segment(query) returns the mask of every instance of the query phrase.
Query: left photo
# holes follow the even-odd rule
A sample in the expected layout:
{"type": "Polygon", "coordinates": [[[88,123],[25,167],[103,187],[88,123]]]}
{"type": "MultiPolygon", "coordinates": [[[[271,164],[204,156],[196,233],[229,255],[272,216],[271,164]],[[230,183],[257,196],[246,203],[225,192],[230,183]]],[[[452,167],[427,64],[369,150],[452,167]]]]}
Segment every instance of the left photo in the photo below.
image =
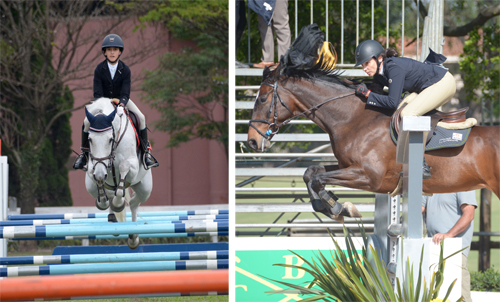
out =
{"type": "Polygon", "coordinates": [[[87,1],[45,1],[17,0],[0,2],[0,301],[16,301],[81,299],[109,301],[228,301],[229,238],[228,149],[228,24],[229,0],[87,1]]]}

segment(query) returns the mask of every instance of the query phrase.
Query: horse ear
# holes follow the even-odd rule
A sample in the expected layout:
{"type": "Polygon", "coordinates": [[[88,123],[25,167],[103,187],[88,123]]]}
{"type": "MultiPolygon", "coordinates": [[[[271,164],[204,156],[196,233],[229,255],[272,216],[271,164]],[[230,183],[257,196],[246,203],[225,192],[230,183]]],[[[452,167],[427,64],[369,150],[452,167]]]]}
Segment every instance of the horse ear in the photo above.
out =
{"type": "Polygon", "coordinates": [[[117,107],[115,107],[114,111],[108,115],[106,119],[107,119],[107,121],[111,124],[115,117],[117,111],[117,107]]]}
{"type": "Polygon", "coordinates": [[[90,123],[91,124],[92,124],[95,118],[87,109],[85,106],[85,113],[87,118],[90,123]]]}

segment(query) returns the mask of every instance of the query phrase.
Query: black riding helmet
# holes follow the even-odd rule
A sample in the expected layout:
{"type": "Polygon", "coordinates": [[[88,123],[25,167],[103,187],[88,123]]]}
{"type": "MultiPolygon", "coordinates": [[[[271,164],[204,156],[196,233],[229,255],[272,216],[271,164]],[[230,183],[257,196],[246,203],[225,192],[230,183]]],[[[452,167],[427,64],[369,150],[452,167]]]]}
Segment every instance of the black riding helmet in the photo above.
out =
{"type": "Polygon", "coordinates": [[[355,56],[356,62],[355,67],[359,66],[366,62],[372,58],[376,59],[378,64],[378,57],[385,52],[385,50],[380,43],[374,40],[366,40],[358,45],[355,51],[355,56]]]}
{"type": "MultiPolygon", "coordinates": [[[[115,47],[120,49],[121,53],[123,53],[124,49],[124,44],[122,40],[119,35],[114,34],[110,34],[105,37],[102,43],[102,47],[101,48],[103,55],[105,55],[105,49],[111,47],[115,47]]],[[[121,55],[120,53],[120,55],[117,60],[118,60],[121,55]]],[[[114,63],[117,61],[113,62],[109,62],[114,63]]]]}

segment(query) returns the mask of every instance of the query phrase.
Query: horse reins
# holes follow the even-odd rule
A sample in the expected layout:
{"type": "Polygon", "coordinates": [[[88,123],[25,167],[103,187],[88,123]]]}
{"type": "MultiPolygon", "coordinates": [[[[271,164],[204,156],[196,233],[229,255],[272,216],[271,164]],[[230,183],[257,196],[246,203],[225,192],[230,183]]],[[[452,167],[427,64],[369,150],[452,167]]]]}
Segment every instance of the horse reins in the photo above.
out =
{"type": "Polygon", "coordinates": [[[300,117],[313,110],[319,109],[323,105],[331,101],[349,96],[355,94],[354,92],[340,96],[335,97],[328,99],[323,102],[312,107],[292,117],[287,119],[281,123],[277,123],[278,118],[277,113],[277,103],[276,98],[278,98],[281,104],[293,115],[293,112],[289,108],[282,100],[277,91],[278,87],[278,80],[276,80],[274,84],[264,82],[260,85],[267,85],[274,88],[272,100],[266,120],[262,119],[250,120],[248,125],[253,128],[263,137],[269,141],[273,135],[277,134],[280,128],[281,127],[287,124],[291,121],[300,117]],[[265,123],[269,125],[268,129],[264,134],[256,127],[252,123],[254,122],[265,123]],[[268,120],[274,107],[274,119],[272,123],[268,120]]]}

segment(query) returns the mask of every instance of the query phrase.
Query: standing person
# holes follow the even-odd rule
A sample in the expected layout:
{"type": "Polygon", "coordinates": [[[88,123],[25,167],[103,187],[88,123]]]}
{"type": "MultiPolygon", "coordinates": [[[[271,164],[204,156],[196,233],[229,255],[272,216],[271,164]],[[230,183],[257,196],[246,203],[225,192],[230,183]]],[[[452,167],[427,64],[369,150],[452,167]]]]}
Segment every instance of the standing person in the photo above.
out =
{"type": "Polygon", "coordinates": [[[288,4],[288,0],[248,0],[247,5],[258,14],[258,18],[259,30],[261,35],[262,45],[262,58],[260,63],[252,65],[256,68],[263,68],[271,66],[275,64],[274,59],[274,31],[276,33],[278,48],[278,61],[285,54],[289,47],[291,42],[291,38],[289,25],[288,4]]]}
{"type": "MultiPolygon", "coordinates": [[[[377,82],[389,88],[388,95],[371,92],[364,83],[356,86],[356,95],[364,97],[368,105],[393,109],[397,109],[404,91],[415,93],[413,100],[401,111],[401,117],[408,116],[420,116],[447,103],[454,95],[456,91],[456,83],[454,77],[444,68],[439,66],[446,58],[441,55],[441,61],[433,63],[423,63],[409,58],[397,57],[397,50],[390,48],[385,50],[379,42],[372,40],[366,40],[359,44],[355,51],[356,66],[362,66],[364,71],[377,82]]],[[[428,180],[431,176],[430,168],[424,158],[423,165],[423,178],[428,180]]],[[[433,51],[431,54],[437,55],[433,51]]]]}
{"type": "MultiPolygon", "coordinates": [[[[246,8],[245,1],[243,0],[235,0],[236,2],[236,10],[235,8],[236,14],[236,46],[235,50],[236,52],[238,48],[241,40],[241,38],[245,29],[247,21],[246,16],[246,8]]],[[[244,68],[249,67],[237,60],[236,61],[236,67],[239,68],[244,68]]]]}
{"type": "Polygon", "coordinates": [[[467,267],[467,259],[470,249],[473,233],[473,225],[474,213],[477,206],[476,195],[474,190],[470,191],[455,193],[435,194],[431,197],[424,197],[422,201],[422,211],[424,215],[427,228],[427,235],[432,237],[432,241],[436,244],[440,244],[443,238],[453,238],[457,237],[462,238],[462,248],[468,247],[462,253],[462,296],[465,302],[471,302],[470,287],[470,274],[467,267]]]}
{"type": "MultiPolygon", "coordinates": [[[[147,169],[160,165],[151,154],[151,147],[148,140],[147,129],[145,117],[135,104],[130,100],[131,74],[129,67],[119,59],[124,49],[124,44],[122,40],[118,35],[110,34],[103,39],[101,50],[106,59],[97,66],[94,73],[93,90],[94,100],[102,97],[111,98],[117,107],[117,113],[119,116],[123,115],[125,106],[130,111],[136,114],[140,122],[140,131],[141,143],[143,154],[143,159],[147,169]]],[[[74,162],[73,168],[85,170],[88,158],[89,148],[89,140],[88,142],[90,124],[86,117],[82,129],[82,135],[81,152],[74,162]]]]}

